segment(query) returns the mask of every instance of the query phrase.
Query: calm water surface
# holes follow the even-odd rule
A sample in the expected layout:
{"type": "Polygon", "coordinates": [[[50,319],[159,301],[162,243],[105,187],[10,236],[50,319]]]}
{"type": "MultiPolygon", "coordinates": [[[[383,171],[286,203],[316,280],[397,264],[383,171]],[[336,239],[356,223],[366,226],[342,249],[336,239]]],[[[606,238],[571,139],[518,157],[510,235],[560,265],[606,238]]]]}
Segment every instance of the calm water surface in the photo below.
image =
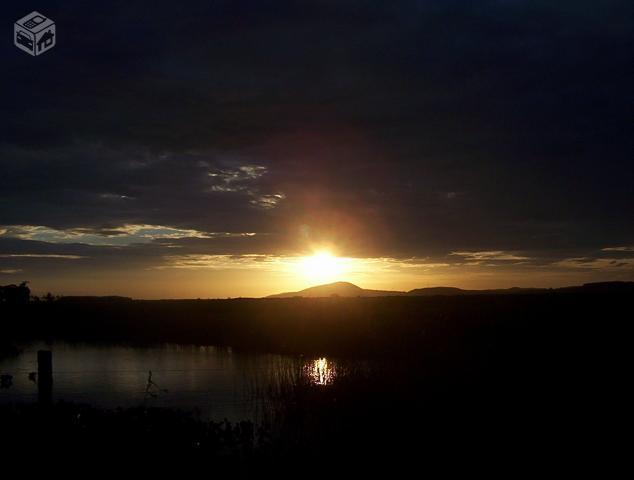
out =
{"type": "Polygon", "coordinates": [[[256,420],[262,399],[258,392],[292,372],[300,371],[317,385],[326,385],[333,380],[335,370],[333,362],[327,358],[309,359],[277,355],[237,353],[225,348],[175,345],[171,344],[146,348],[119,346],[99,346],[58,342],[51,344],[34,344],[22,347],[24,351],[17,357],[0,359],[0,373],[14,376],[11,388],[0,389],[0,403],[37,401],[37,384],[29,378],[29,373],[37,371],[37,350],[44,349],[53,351],[53,396],[55,401],[64,400],[110,408],[144,405],[188,409],[198,409],[202,417],[218,420],[227,419],[234,421],[250,418],[256,420]],[[150,388],[151,395],[146,394],[149,370],[156,385],[150,388]]]}

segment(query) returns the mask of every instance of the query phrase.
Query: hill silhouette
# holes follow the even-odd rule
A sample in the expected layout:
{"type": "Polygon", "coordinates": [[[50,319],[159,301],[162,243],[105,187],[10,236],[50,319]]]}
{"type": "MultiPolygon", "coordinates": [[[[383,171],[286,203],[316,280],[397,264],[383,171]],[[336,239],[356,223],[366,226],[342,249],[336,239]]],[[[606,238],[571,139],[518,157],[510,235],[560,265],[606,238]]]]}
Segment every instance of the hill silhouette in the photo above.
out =
{"type": "Polygon", "coordinates": [[[503,289],[466,290],[455,287],[436,287],[420,288],[407,291],[374,290],[362,288],[349,282],[337,282],[311,287],[295,292],[287,292],[268,296],[265,298],[291,298],[295,297],[310,298],[341,297],[377,297],[400,296],[462,296],[469,295],[542,294],[551,292],[558,293],[590,293],[613,292],[634,292],[634,282],[627,282],[616,281],[610,282],[587,283],[580,286],[573,286],[557,288],[526,288],[514,287],[503,289]]]}
{"type": "Polygon", "coordinates": [[[313,298],[334,297],[332,296],[345,297],[375,297],[398,296],[404,295],[404,292],[394,291],[372,290],[362,288],[349,282],[337,282],[312,287],[296,292],[289,292],[272,295],[265,298],[290,298],[294,297],[313,298]]]}

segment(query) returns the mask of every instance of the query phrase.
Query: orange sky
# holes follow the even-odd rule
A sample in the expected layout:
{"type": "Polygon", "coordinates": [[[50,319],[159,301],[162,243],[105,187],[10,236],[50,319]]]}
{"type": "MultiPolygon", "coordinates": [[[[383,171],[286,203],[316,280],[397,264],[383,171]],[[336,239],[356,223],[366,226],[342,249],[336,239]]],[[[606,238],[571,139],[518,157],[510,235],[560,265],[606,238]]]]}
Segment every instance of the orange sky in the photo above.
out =
{"type": "MultiPolygon", "coordinates": [[[[347,258],[325,257],[321,254],[315,257],[292,257],[246,256],[239,258],[220,256],[199,256],[187,258],[173,258],[170,263],[159,267],[133,270],[115,270],[103,269],[79,275],[44,275],[31,283],[34,294],[43,294],[50,290],[56,295],[119,295],[137,298],[196,298],[259,297],[282,292],[300,290],[314,285],[339,281],[349,281],[363,288],[386,290],[408,290],[416,288],[439,286],[452,286],[471,289],[522,287],[554,287],[581,284],[587,282],[621,279],[614,269],[574,268],[517,265],[514,261],[500,261],[488,265],[438,263],[417,259],[400,260],[387,258],[347,258]]],[[[621,271],[628,276],[632,269],[621,271]]],[[[17,278],[21,274],[17,273],[10,276],[17,278]]]]}

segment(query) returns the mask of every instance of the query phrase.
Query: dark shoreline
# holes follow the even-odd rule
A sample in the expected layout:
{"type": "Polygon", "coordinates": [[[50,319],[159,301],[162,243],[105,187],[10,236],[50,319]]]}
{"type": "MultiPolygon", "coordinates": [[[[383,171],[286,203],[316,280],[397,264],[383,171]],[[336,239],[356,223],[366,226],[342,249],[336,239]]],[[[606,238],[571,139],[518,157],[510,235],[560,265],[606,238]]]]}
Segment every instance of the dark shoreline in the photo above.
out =
{"type": "Polygon", "coordinates": [[[480,351],[484,348],[520,347],[528,341],[563,349],[570,347],[570,342],[552,345],[560,340],[584,334],[587,328],[601,322],[618,322],[632,305],[633,296],[628,293],[598,293],[594,294],[559,293],[555,294],[352,298],[305,299],[149,300],[76,299],[0,306],[2,336],[5,341],[54,340],[142,344],[171,343],[224,346],[243,351],[366,358],[439,354],[449,349],[480,351]]]}

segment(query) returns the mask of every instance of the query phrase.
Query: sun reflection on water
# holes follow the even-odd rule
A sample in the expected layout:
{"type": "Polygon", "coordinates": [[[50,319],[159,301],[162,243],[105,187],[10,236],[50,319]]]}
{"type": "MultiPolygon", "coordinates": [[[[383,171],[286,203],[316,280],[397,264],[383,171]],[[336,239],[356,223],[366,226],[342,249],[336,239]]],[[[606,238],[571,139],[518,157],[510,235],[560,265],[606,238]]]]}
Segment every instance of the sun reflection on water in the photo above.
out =
{"type": "Polygon", "coordinates": [[[334,380],[336,375],[334,363],[328,361],[325,357],[321,357],[310,362],[305,367],[305,373],[312,383],[316,385],[330,385],[334,380]]]}

